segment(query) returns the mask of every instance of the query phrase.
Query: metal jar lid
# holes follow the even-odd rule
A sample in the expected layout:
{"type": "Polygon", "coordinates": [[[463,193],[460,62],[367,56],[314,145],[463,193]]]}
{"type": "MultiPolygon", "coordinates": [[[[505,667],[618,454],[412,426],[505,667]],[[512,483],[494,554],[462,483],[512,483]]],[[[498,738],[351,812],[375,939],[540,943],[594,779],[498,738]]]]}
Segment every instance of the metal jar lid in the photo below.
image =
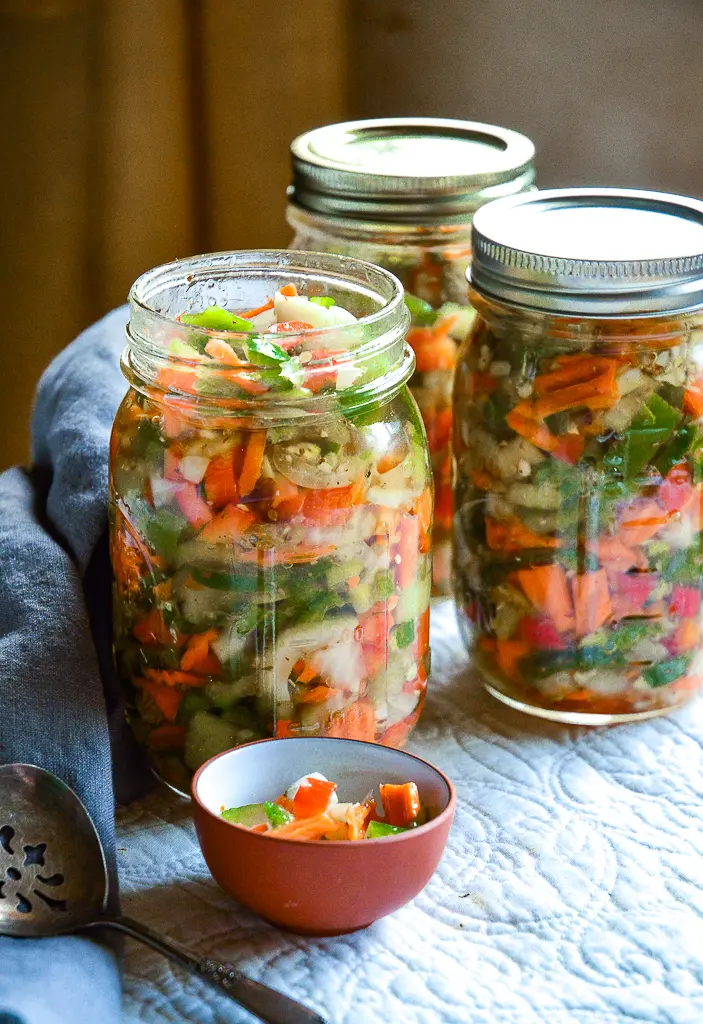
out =
{"type": "Polygon", "coordinates": [[[476,122],[429,118],[387,118],[346,122],[318,128],[297,137],[291,145],[293,181],[288,194],[295,205],[312,212],[347,218],[405,223],[471,215],[482,203],[529,189],[534,179],[534,146],[529,139],[515,131],[476,122]]]}
{"type": "Polygon", "coordinates": [[[478,211],[473,222],[472,263],[468,278],[481,295],[512,305],[543,312],[602,317],[632,316],[693,310],[703,305],[703,201],[657,192],[606,188],[553,189],[495,201],[478,211]]]}

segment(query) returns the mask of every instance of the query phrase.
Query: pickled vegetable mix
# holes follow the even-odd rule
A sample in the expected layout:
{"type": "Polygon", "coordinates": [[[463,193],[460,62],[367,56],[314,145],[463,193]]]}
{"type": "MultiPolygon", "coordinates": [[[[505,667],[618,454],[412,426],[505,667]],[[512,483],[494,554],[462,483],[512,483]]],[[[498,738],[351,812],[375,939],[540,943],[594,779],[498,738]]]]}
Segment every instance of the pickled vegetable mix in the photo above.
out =
{"type": "Polygon", "coordinates": [[[371,793],[362,802],[340,802],[337,792],[337,785],[318,772],[312,772],[298,780],[273,801],[222,809],[221,815],[225,820],[251,831],[281,838],[312,841],[321,840],[336,841],[386,838],[404,833],[425,823],[428,819],[427,812],[421,803],[416,783],[380,784],[380,806],[371,793]]]}
{"type": "MultiPolygon", "coordinates": [[[[283,281],[270,293],[251,309],[217,304],[183,307],[165,322],[149,313],[149,340],[131,344],[124,365],[132,386],[116,418],[112,440],[112,561],[115,579],[115,648],[118,667],[127,687],[131,723],[160,773],[177,788],[186,788],[190,772],[219,751],[262,736],[331,735],[402,745],[421,711],[427,679],[432,493],[422,423],[404,384],[413,360],[403,342],[404,315],[399,297],[399,329],[390,332],[378,318],[369,327],[330,295],[301,293],[317,277],[303,268],[296,284],[283,281]]],[[[129,331],[147,337],[137,308],[129,331]]]]}
{"type": "MultiPolygon", "coordinates": [[[[478,320],[462,352],[455,399],[457,602],[478,664],[494,694],[519,707],[566,720],[618,719],[660,712],[687,700],[703,681],[700,638],[703,567],[703,336],[701,311],[614,317],[605,295],[602,316],[564,315],[555,285],[555,313],[529,311],[528,303],[548,305],[537,289],[508,292],[508,272],[487,260],[485,267],[474,264],[478,320]],[[498,291],[519,299],[522,308],[493,298],[498,291]]],[[[613,193],[591,214],[607,227],[616,201],[629,211],[630,194],[613,193]]],[[[540,239],[538,225],[522,223],[535,231],[534,251],[561,257],[560,235],[540,239]]],[[[496,228],[498,213],[486,222],[486,233],[510,244],[511,230],[496,228]]],[[[543,193],[543,209],[553,196],[578,208],[579,192],[543,193]]],[[[693,204],[700,218],[700,245],[703,252],[703,205],[693,204]]],[[[576,220],[568,222],[573,246],[576,220]]],[[[575,304],[573,291],[562,302],[575,304]]]]}
{"type": "Polygon", "coordinates": [[[474,315],[469,303],[465,271],[470,259],[471,218],[476,209],[493,198],[526,190],[532,186],[534,148],[528,139],[514,131],[475,122],[422,118],[386,118],[331,125],[306,133],[292,142],[294,182],[290,190],[289,220],[296,233],[292,247],[355,255],[390,270],[403,284],[413,324],[407,338],[416,355],[416,368],[409,385],[422,413],[430,449],[435,487],[435,516],[433,536],[433,573],[435,594],[450,593],[452,506],[450,441],[452,430],[452,386],[458,347],[468,333],[474,315]]]}

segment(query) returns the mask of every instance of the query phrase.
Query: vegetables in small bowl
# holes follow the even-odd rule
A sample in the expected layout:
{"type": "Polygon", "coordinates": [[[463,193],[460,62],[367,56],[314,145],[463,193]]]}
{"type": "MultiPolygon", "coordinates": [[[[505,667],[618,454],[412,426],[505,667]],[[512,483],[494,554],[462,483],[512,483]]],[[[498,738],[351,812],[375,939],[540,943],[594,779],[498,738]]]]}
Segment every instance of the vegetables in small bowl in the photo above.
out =
{"type": "Polygon", "coordinates": [[[451,782],[437,768],[407,752],[363,741],[328,737],[271,739],[244,745],[215,756],[197,771],[192,788],[196,828],[204,858],[217,882],[233,897],[277,926],[302,934],[319,935],[341,934],[363,928],[413,899],[429,881],[443,852],[454,814],[455,794],[451,782]],[[226,820],[221,811],[269,802],[272,794],[286,792],[292,780],[307,776],[311,764],[323,768],[326,776],[335,780],[345,803],[360,803],[381,784],[403,787],[414,783],[419,801],[428,818],[425,824],[394,834],[357,842],[332,842],[322,838],[301,842],[295,836],[277,835],[275,828],[257,831],[226,820]]]}
{"type": "Polygon", "coordinates": [[[408,782],[397,784],[380,783],[380,798],[378,802],[371,791],[360,801],[339,801],[337,784],[318,772],[310,772],[298,779],[274,800],[223,809],[220,815],[229,822],[262,834],[273,834],[278,838],[312,841],[320,840],[335,841],[377,839],[402,833],[426,823],[427,813],[420,799],[416,783],[408,782]]]}

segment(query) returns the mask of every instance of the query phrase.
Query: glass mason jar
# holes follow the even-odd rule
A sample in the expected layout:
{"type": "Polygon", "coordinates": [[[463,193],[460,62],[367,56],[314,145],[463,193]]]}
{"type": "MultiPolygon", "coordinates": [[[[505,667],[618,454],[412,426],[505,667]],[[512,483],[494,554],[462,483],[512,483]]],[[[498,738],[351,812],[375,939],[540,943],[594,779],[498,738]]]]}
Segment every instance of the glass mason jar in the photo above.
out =
{"type": "Polygon", "coordinates": [[[409,385],[420,407],[427,433],[435,484],[435,516],[433,536],[434,594],[450,594],[452,502],[450,453],[452,386],[458,344],[467,335],[472,319],[465,273],[470,257],[471,222],[474,211],[489,200],[532,188],[534,147],[528,139],[516,132],[484,124],[444,119],[402,118],[350,122],[323,127],[302,135],[292,143],[293,184],[289,190],[288,220],[295,232],[291,247],[352,255],[388,269],[402,281],[412,319],[408,340],[416,354],[416,368],[409,385]]]}
{"type": "MultiPolygon", "coordinates": [[[[144,274],[132,287],[123,370],[131,386],[116,416],[111,443],[110,509],[117,667],[127,691],[129,719],[159,775],[179,790],[187,789],[190,773],[216,752],[265,736],[342,736],[402,746],[418,718],[424,700],[428,669],[432,483],[423,424],[406,384],[415,360],[405,340],[408,319],[399,282],[383,270],[350,258],[285,251],[210,254],[171,263],[144,274]],[[278,300],[294,295],[315,298],[318,313],[333,301],[348,311],[335,326],[312,328],[307,322],[280,323],[278,300]],[[245,311],[256,323],[253,330],[231,313],[245,311]]],[[[296,310],[313,303],[295,298],[296,310]]]]}
{"type": "Polygon", "coordinates": [[[572,723],[599,724],[659,715],[688,700],[703,680],[700,627],[703,556],[701,521],[703,474],[703,203],[659,194],[625,190],[577,189],[549,191],[493,204],[476,215],[471,299],[479,315],[458,359],[455,400],[455,595],[465,636],[490,692],[510,705],[539,716],[572,723]]]}

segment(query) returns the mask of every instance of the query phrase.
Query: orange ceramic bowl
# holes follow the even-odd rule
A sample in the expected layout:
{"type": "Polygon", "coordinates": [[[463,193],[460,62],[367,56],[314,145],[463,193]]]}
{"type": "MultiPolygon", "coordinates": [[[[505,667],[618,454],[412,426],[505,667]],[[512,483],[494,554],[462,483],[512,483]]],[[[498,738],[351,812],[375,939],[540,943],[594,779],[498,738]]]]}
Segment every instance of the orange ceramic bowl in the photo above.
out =
{"type": "Polygon", "coordinates": [[[205,861],[219,885],[239,902],[281,928],[308,935],[335,935],[360,929],[406,904],[422,890],[436,869],[444,848],[455,811],[455,791],[446,776],[432,765],[404,751],[367,742],[346,739],[302,737],[259,741],[224,752],[204,764],[194,776],[192,787],[196,828],[205,861]],[[432,819],[425,825],[393,837],[360,841],[299,841],[250,832],[221,818],[221,809],[274,799],[298,778],[316,770],[337,783],[340,801],[361,800],[382,783],[415,782],[432,819]]]}

